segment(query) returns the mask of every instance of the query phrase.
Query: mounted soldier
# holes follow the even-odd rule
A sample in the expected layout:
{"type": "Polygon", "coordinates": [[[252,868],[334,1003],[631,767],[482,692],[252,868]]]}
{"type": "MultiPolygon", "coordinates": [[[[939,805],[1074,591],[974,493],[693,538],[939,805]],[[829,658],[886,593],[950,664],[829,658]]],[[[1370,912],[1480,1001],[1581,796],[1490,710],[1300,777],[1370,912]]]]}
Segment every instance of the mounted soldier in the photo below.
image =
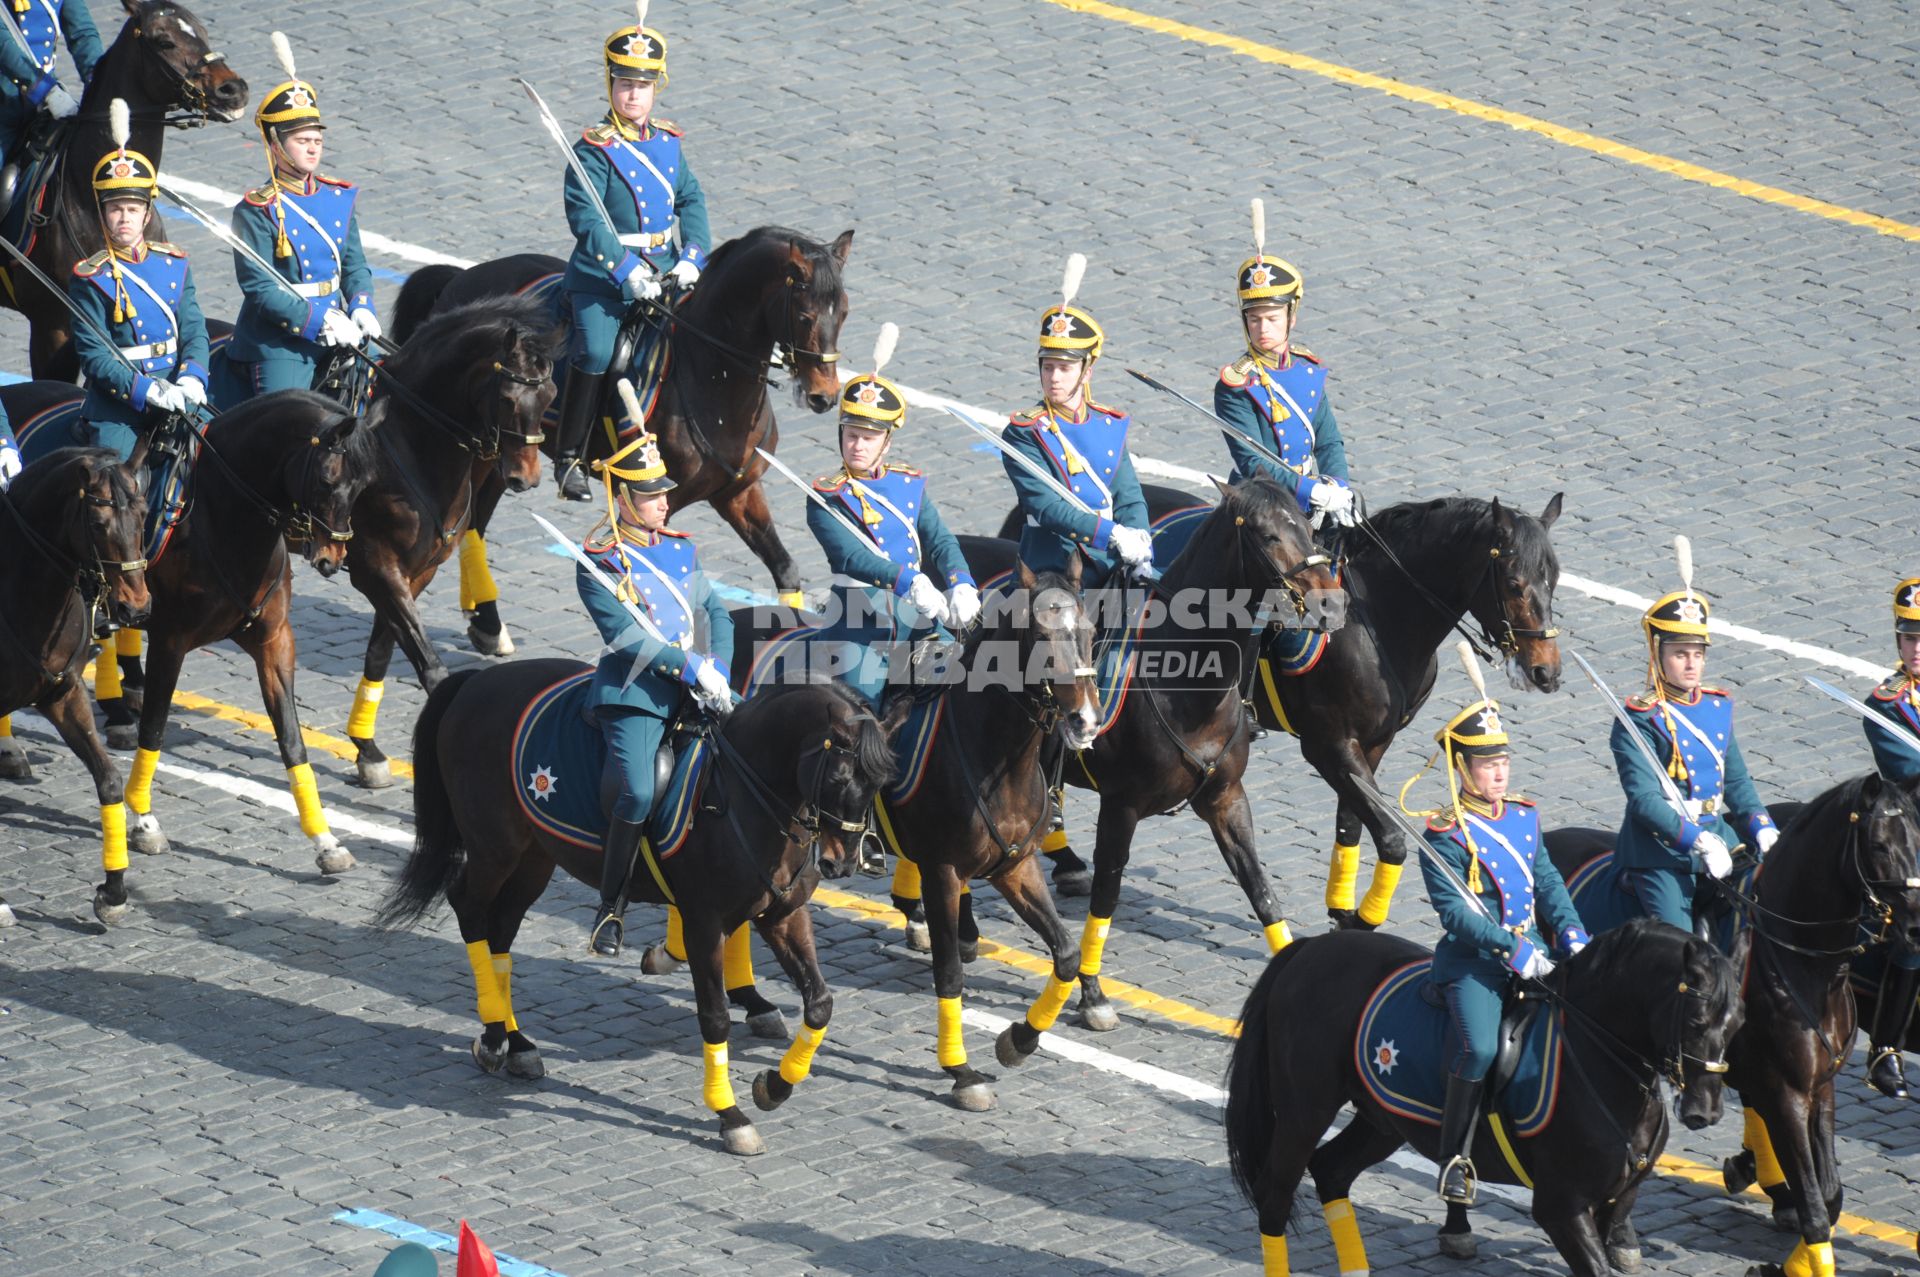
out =
{"type": "Polygon", "coordinates": [[[621,785],[603,845],[600,903],[589,942],[597,954],[617,957],[625,937],[620,903],[656,796],[656,757],[670,722],[681,713],[686,694],[705,712],[723,716],[732,706],[727,664],[719,654],[733,651],[732,617],[700,566],[692,538],[667,529],[668,493],[674,486],[651,435],[640,435],[601,465],[609,507],[603,526],[582,547],[618,592],[616,598],[584,565],[576,570],[578,592],[605,643],[588,699],[591,717],[603,734],[621,785]],[[647,618],[648,626],[637,625],[626,604],[647,618]]]}
{"type": "MultiPolygon", "coordinates": [[[[1920,953],[1897,953],[1890,948],[1871,1026],[1867,1076],[1871,1085],[1890,1098],[1907,1098],[1908,1092],[1901,1049],[1920,994],[1920,953]]],[[[1900,581],[1893,594],[1893,614],[1898,663],[1894,672],[1872,691],[1865,704],[1892,722],[1914,733],[1920,733],[1920,576],[1900,581]]],[[[1912,791],[1920,786],[1920,753],[1891,733],[1877,729],[1869,722],[1864,726],[1880,775],[1912,791]]]]}
{"type": "Polygon", "coordinates": [[[299,78],[287,37],[274,31],[271,44],[288,80],[264,96],[254,116],[269,164],[270,182],[247,193],[232,211],[232,233],[253,252],[234,251],[235,271],[244,299],[220,370],[216,400],[224,409],[257,395],[285,389],[312,389],[325,351],[353,349],[383,334],[372,295],[372,273],[364,255],[356,213],[357,187],[319,172],[326,129],[313,85],[299,78]],[[271,263],[277,279],[261,262],[271,263]]]}
{"type": "Polygon", "coordinates": [[[1118,571],[1151,572],[1154,557],[1147,507],[1127,446],[1130,418],[1124,411],[1097,403],[1091,399],[1091,375],[1104,347],[1104,331],[1088,311],[1072,305],[1085,271],[1086,259],[1076,252],[1069,257],[1059,302],[1042,312],[1038,349],[1041,404],[1026,412],[1013,414],[1000,438],[1081,500],[1084,510],[1011,458],[1002,459],[1026,520],[1019,542],[1019,559],[1035,572],[1063,572],[1075,552],[1087,558],[1082,577],[1086,589],[1101,587],[1118,571]]]}
{"type": "Polygon", "coordinates": [[[1441,750],[1403,787],[1402,794],[1444,755],[1451,805],[1429,814],[1424,835],[1429,846],[1465,883],[1483,907],[1476,910],[1450,878],[1423,856],[1423,876],[1445,933],[1435,947],[1430,980],[1442,991],[1457,1040],[1449,1067],[1441,1127],[1437,1191],[1447,1203],[1472,1204],[1477,1178],[1469,1152],[1482,1107],[1485,1081],[1495,1057],[1502,1014],[1514,977],[1538,980],[1554,970],[1546,934],[1555,953],[1570,958],[1590,940],[1542,840],[1539,814],[1532,803],[1511,794],[1511,744],[1496,702],[1487,698],[1478,666],[1462,644],[1462,656],[1482,698],[1456,714],[1436,736],[1441,750]]]}
{"type": "Polygon", "coordinates": [[[84,86],[105,51],[102,41],[85,0],[17,0],[0,9],[9,30],[0,41],[0,165],[19,162],[35,112],[43,112],[54,121],[66,119],[79,112],[79,98],[60,84],[55,69],[55,55],[63,38],[84,86]]]}
{"type": "Polygon", "coordinates": [[[1255,254],[1239,267],[1237,288],[1246,353],[1221,370],[1214,394],[1214,413],[1265,446],[1285,464],[1278,464],[1231,433],[1225,438],[1236,465],[1233,481],[1262,474],[1288,486],[1317,528],[1329,518],[1339,526],[1352,526],[1356,515],[1343,440],[1326,391],[1328,371],[1320,358],[1291,342],[1304,294],[1303,278],[1292,264],[1264,253],[1264,204],[1257,198],[1252,201],[1255,254]]]}
{"type": "MultiPolygon", "coordinates": [[[[667,86],[667,43],[661,33],[645,26],[647,0],[639,0],[637,25],[616,31],[604,44],[609,112],[572,147],[580,168],[569,165],[563,196],[569,225],[577,241],[563,282],[573,314],[573,340],[556,435],[556,477],[562,499],[587,500],[589,494],[581,459],[588,429],[604,402],[615,343],[629,305],[659,302],[665,280],[681,290],[693,288],[706,264],[711,247],[705,196],[683,152],[682,131],[652,115],[659,94],[667,86]]],[[[650,324],[632,369],[613,370],[634,377],[643,404],[652,402],[665,348],[660,324],[650,324]]]]}
{"type": "Polygon", "coordinates": [[[1747,840],[1762,857],[1779,837],[1750,777],[1734,733],[1732,694],[1703,684],[1709,637],[1710,600],[1693,589],[1690,542],[1675,538],[1683,588],[1660,597],[1642,616],[1648,649],[1648,690],[1624,701],[1631,720],[1650,748],[1643,752],[1627,735],[1627,727],[1616,721],[1609,741],[1628,807],[1615,844],[1616,860],[1642,912],[1688,931],[1694,930],[1693,902],[1697,873],[1721,880],[1732,871],[1732,847],[1747,840]],[[1684,811],[1676,810],[1648,759],[1662,760],[1684,803],[1684,811]]]}

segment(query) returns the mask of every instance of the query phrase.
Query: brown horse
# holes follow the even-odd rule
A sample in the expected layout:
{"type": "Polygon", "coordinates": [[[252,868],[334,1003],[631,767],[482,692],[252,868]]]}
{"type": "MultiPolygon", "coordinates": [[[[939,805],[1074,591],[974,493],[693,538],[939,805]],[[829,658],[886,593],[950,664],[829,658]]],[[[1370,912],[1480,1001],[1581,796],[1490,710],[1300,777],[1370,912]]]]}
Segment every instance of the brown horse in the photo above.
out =
{"type": "MultiPolygon", "coordinates": [[[[31,780],[27,759],[10,734],[8,714],[31,705],[45,715],[92,775],[102,816],[105,882],[94,890],[93,910],[103,924],[122,922],[129,910],[124,875],[127,867],[126,820],[118,771],[97,734],[83,676],[98,621],[124,627],[142,625],[150,609],[143,554],[145,505],[135,473],[107,449],[58,449],[27,466],[0,497],[0,729],[0,778],[31,780]]],[[[0,927],[13,923],[12,913],[0,899],[0,927]]],[[[102,659],[112,659],[110,642],[102,659]]]]}
{"type": "MultiPolygon", "coordinates": [[[[130,147],[161,168],[165,128],[238,120],[246,106],[248,86],[209,45],[205,23],[173,0],[120,0],[128,21],[97,63],[74,118],[54,126],[47,145],[50,175],[43,192],[27,189],[33,175],[23,171],[15,199],[34,199],[32,241],[21,244],[35,265],[58,285],[66,284],[75,263],[104,248],[104,235],[91,184],[94,165],[115,146],[108,129],[109,103],[118,97],[131,109],[130,147]]],[[[73,381],[79,376],[78,360],[71,348],[71,317],[65,297],[54,297],[9,258],[0,269],[0,301],[25,315],[31,324],[30,359],[34,378],[73,381]]]]}

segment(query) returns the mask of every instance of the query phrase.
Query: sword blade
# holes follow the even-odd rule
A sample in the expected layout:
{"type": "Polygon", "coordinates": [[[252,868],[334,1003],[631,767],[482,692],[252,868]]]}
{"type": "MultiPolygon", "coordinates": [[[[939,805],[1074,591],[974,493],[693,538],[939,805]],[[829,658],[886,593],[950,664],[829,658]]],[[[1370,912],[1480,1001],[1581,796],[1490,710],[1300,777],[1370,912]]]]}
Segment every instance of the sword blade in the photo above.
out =
{"type": "Polygon", "coordinates": [[[1259,455],[1281,468],[1299,474],[1298,468],[1288,465],[1280,456],[1242,429],[1185,394],[1138,370],[1127,368],[1126,372],[1150,388],[1177,400],[1195,412],[1205,417],[1223,431],[1245,443],[1259,455]]]}
{"type": "Polygon", "coordinates": [[[935,401],[937,406],[961,422],[971,431],[986,441],[1004,456],[1011,459],[1057,494],[1084,513],[1102,518],[1089,504],[1028,456],[1009,445],[996,434],[968,415],[944,401],[935,401]]]}
{"type": "Polygon", "coordinates": [[[1421,831],[1417,830],[1397,805],[1371,783],[1362,786],[1378,809],[1389,817],[1412,841],[1416,849],[1462,897],[1477,914],[1498,926],[1499,922],[1476,893],[1472,892],[1466,882],[1451,865],[1432,848],[1421,831]]]}
{"type": "Polygon", "coordinates": [[[544,517],[536,513],[531,513],[533,520],[605,589],[623,608],[646,635],[664,646],[673,646],[655,624],[629,600],[622,596],[617,587],[580,547],[544,517]]]}
{"type": "Polygon", "coordinates": [[[1850,709],[1870,723],[1879,727],[1916,753],[1920,753],[1920,737],[1905,727],[1886,718],[1858,699],[1817,677],[1806,675],[1804,680],[1820,692],[1850,709]]]}
{"type": "Polygon", "coordinates": [[[854,535],[862,542],[887,557],[885,550],[872,541],[871,537],[861,533],[847,516],[835,509],[809,484],[770,452],[763,448],[755,448],[756,452],[777,472],[802,491],[808,498],[841,524],[845,530],[854,535]]]}
{"type": "Polygon", "coordinates": [[[1620,724],[1660,783],[1666,797],[1684,819],[1691,819],[1684,799],[1666,768],[1658,762],[1642,733],[1629,717],[1624,706],[1585,658],[1577,651],[1567,648],[1567,652],[1580,667],[1588,679],[1606,701],[1616,721],[1620,724]]]}
{"type": "MultiPolygon", "coordinates": [[[[620,233],[598,191],[572,146],[559,122],[536,89],[525,78],[513,77],[514,81],[523,89],[534,105],[545,130],[562,152],[571,170],[610,234],[618,241],[620,233]]],[[[640,259],[648,270],[658,274],[643,255],[640,259]]]]}

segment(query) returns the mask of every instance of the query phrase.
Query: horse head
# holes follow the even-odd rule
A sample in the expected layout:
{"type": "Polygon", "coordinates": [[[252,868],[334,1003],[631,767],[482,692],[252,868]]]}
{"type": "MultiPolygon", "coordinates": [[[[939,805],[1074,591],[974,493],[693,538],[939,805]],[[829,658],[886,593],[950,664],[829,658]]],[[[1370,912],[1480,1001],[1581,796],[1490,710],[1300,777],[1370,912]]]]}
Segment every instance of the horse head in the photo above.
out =
{"type": "MultiPolygon", "coordinates": [[[[1023,561],[1017,565],[1018,595],[1011,612],[1025,622],[1015,621],[1018,650],[1014,665],[1020,672],[1026,695],[1038,699],[1038,720],[1050,731],[1056,724],[1067,747],[1077,751],[1091,747],[1099,729],[1099,697],[1093,653],[1095,624],[1086,610],[1081,593],[1081,559],[1072,554],[1065,572],[1034,573],[1023,561]]],[[[976,669],[977,648],[966,664],[976,669]]]]}
{"type": "Polygon", "coordinates": [[[277,475],[285,537],[323,577],[331,577],[343,566],[352,535],[351,516],[354,503],[378,471],[372,428],[353,415],[338,412],[338,406],[316,395],[307,397],[309,407],[319,410],[320,420],[309,423],[303,439],[278,460],[277,475]]]}
{"type": "Polygon", "coordinates": [[[1347,595],[1337,578],[1331,558],[1315,544],[1312,528],[1291,492],[1270,478],[1258,476],[1236,484],[1218,483],[1223,500],[1195,536],[1180,560],[1182,583],[1193,585],[1187,566],[1210,562],[1226,571],[1223,582],[1235,589],[1249,589],[1256,600],[1266,605],[1270,626],[1330,632],[1341,628],[1345,618],[1347,595]]]}
{"type": "Polygon", "coordinates": [[[692,296],[713,309],[701,308],[698,320],[703,325],[716,325],[732,305],[732,263],[752,264],[752,285],[741,275],[742,287],[758,286],[757,302],[739,301],[756,309],[757,331],[781,352],[774,356],[793,375],[795,398],[817,414],[837,405],[840,389],[838,339],[849,305],[841,278],[855,232],[848,230],[826,246],[796,232],[775,227],[760,227],[714,251],[706,281],[692,296]]]}
{"type": "Polygon", "coordinates": [[[556,393],[553,374],[559,335],[550,329],[529,327],[509,320],[501,334],[498,352],[488,363],[475,415],[483,424],[483,430],[499,440],[500,456],[497,465],[509,491],[519,493],[537,486],[541,476],[542,420],[556,393]]]}
{"type": "Polygon", "coordinates": [[[129,19],[126,35],[131,36],[140,55],[136,72],[144,97],[163,106],[184,108],[190,115],[231,123],[241,118],[248,100],[248,83],[227,65],[224,54],[212,49],[206,37],[207,27],[186,8],[169,0],[121,0],[129,19]]]}
{"type": "Polygon", "coordinates": [[[144,549],[146,505],[137,472],[106,449],[86,449],[76,461],[80,480],[73,518],[80,528],[65,548],[83,565],[90,563],[98,577],[110,619],[120,627],[136,627],[145,623],[152,605],[145,577],[144,549]]]}
{"type": "Polygon", "coordinates": [[[1727,1049],[1744,1021],[1744,1005],[1738,975],[1730,961],[1709,943],[1689,936],[1684,942],[1680,979],[1664,1000],[1653,1000],[1656,1038],[1667,1052],[1665,1069],[1677,1093],[1679,1118],[1689,1130],[1700,1130],[1717,1123],[1722,1115],[1727,1049]]]}
{"type": "Polygon", "coordinates": [[[1549,692],[1557,690],[1561,682],[1561,658],[1553,616],[1553,600],[1559,577],[1559,564],[1548,533],[1562,511],[1563,494],[1554,494],[1538,519],[1515,512],[1497,500],[1491,501],[1492,532],[1487,579],[1470,604],[1475,617],[1507,659],[1510,679],[1515,686],[1549,692]]]}
{"type": "Polygon", "coordinates": [[[894,697],[884,720],[876,717],[859,695],[837,682],[806,685],[825,703],[825,729],[809,724],[808,734],[819,733],[819,741],[802,748],[796,763],[796,785],[806,806],[804,816],[819,843],[821,876],[830,879],[852,876],[858,865],[860,841],[865,835],[876,796],[896,770],[891,741],[911,710],[910,697],[894,697]]]}
{"type": "Polygon", "coordinates": [[[1863,778],[1859,800],[1852,815],[1861,827],[1852,871],[1858,874],[1869,930],[1878,925],[1882,939],[1898,952],[1920,952],[1920,813],[1906,788],[1883,779],[1876,771],[1863,778]]]}

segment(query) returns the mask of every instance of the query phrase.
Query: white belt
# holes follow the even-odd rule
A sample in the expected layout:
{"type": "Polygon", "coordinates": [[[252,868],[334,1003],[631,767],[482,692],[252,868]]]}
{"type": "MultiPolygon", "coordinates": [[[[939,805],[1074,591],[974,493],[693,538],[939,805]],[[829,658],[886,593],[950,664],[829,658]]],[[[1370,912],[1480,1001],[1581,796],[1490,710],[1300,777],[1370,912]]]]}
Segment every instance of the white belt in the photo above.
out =
{"type": "Polygon", "coordinates": [[[292,287],[296,294],[306,299],[316,299],[329,296],[338,291],[339,281],[335,279],[321,281],[293,283],[292,287]]]}
{"type": "Polygon", "coordinates": [[[148,359],[164,357],[173,353],[177,348],[177,344],[171,340],[130,347],[119,348],[121,355],[131,362],[140,362],[148,359]]]}
{"type": "Polygon", "coordinates": [[[1699,800],[1695,799],[1685,799],[1683,805],[1689,818],[1697,822],[1703,814],[1712,815],[1716,813],[1719,803],[1714,799],[1699,800]]]}
{"type": "Polygon", "coordinates": [[[619,241],[624,247],[647,250],[663,247],[671,241],[673,233],[671,229],[657,234],[641,233],[622,234],[618,236],[619,241]]]}

